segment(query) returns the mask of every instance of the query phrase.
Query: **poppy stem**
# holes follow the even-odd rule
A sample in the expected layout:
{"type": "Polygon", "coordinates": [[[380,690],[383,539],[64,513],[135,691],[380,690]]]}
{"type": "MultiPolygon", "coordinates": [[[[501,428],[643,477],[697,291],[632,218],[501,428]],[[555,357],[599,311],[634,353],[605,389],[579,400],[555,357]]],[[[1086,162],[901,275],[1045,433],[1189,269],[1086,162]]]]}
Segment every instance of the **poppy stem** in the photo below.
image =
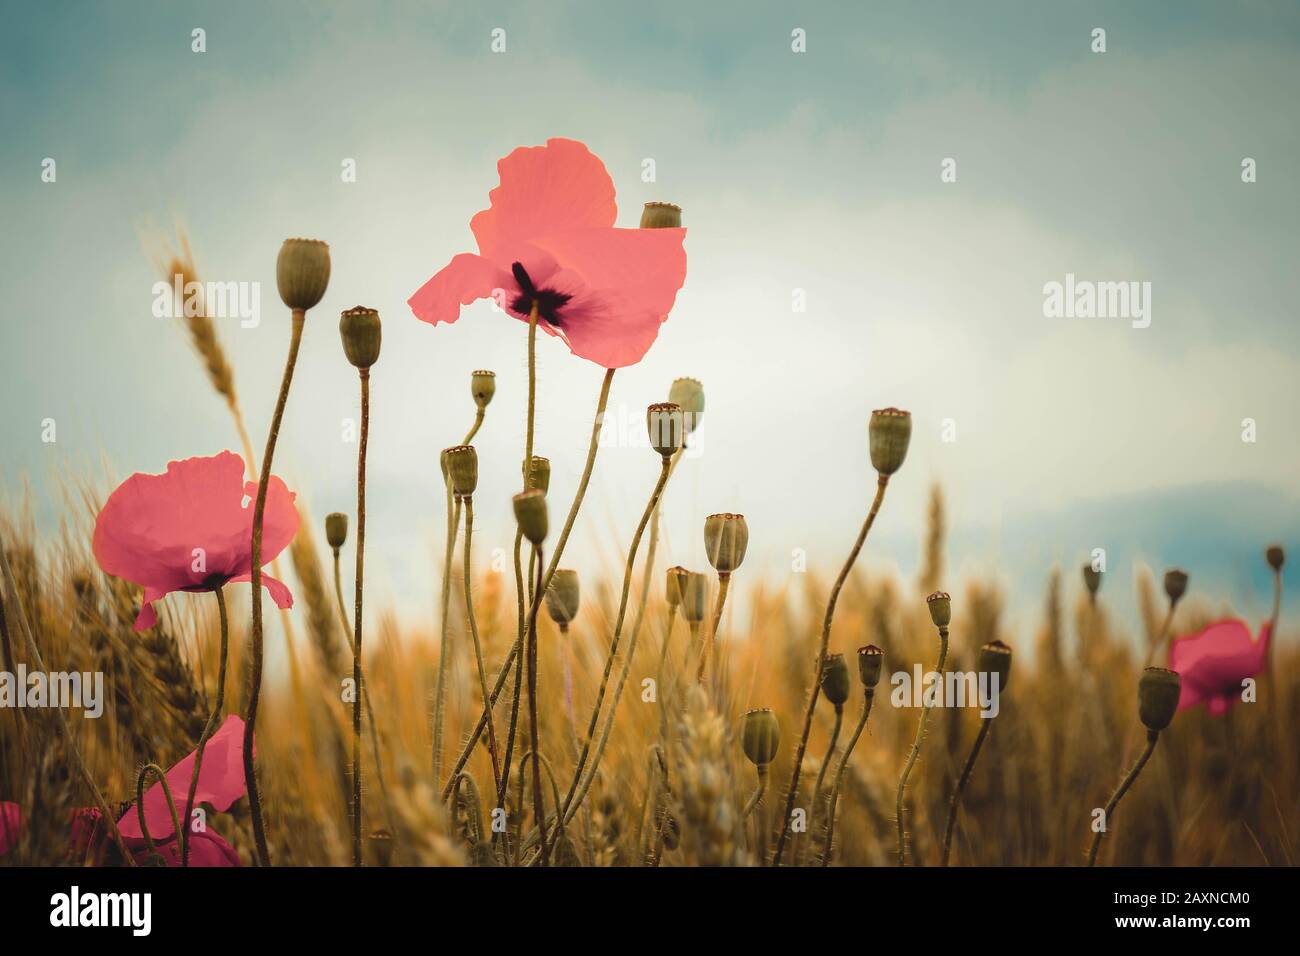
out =
{"type": "Polygon", "coordinates": [[[182,866],[188,868],[192,830],[192,817],[196,793],[206,746],[219,723],[224,706],[229,634],[227,609],[224,595],[223,586],[219,585],[214,591],[219,610],[220,632],[220,654],[216,700],[211,714],[196,748],[194,766],[186,800],[184,817],[186,824],[183,835],[178,837],[182,842],[182,866]]]}
{"type": "MultiPolygon", "coordinates": [[[[481,645],[473,603],[472,584],[471,555],[473,524],[473,497],[468,495],[463,497],[465,521],[465,532],[463,554],[463,582],[468,626],[473,643],[482,696],[485,702],[489,700],[489,693],[481,645]]],[[[493,719],[489,707],[487,727],[489,751],[492,763],[493,777],[494,784],[499,784],[502,774],[498,759],[498,751],[493,719]]]]}
{"type": "Polygon", "coordinates": [[[362,366],[359,370],[361,402],[361,426],[358,458],[357,509],[357,533],[355,554],[354,634],[353,651],[353,685],[354,695],[352,711],[353,739],[353,801],[353,864],[358,867],[362,865],[361,713],[363,692],[362,657],[363,627],[363,574],[364,570],[366,466],[370,404],[370,369],[362,366]]]}
{"type": "MultiPolygon", "coordinates": [[[[452,565],[460,521],[460,503],[457,499],[454,504],[449,475],[443,474],[446,485],[446,504],[447,526],[441,597],[441,631],[438,670],[435,692],[433,742],[433,766],[435,783],[441,777],[443,749],[446,672],[449,659],[449,626],[452,565]]],[[[444,793],[443,800],[448,796],[450,785],[444,793]]],[[[464,768],[462,763],[457,770],[464,768]]]]}
{"type": "MultiPolygon", "coordinates": [[[[932,700],[923,705],[916,732],[909,756],[899,780],[896,797],[896,815],[898,866],[902,867],[906,864],[904,805],[905,790],[907,782],[918,758],[928,717],[933,705],[932,700]]],[[[948,627],[939,627],[940,647],[940,654],[935,670],[941,682],[948,649],[948,627]]]]}
{"type": "MultiPolygon", "coordinates": [[[[502,765],[497,794],[497,807],[505,808],[508,793],[508,785],[518,724],[518,720],[522,695],[523,668],[516,668],[510,715],[507,732],[504,760],[502,765]]],[[[514,566],[517,597],[517,641],[522,638],[526,628],[526,613],[524,601],[524,586],[521,561],[516,560],[514,566]]],[[[518,558],[522,540],[522,530],[516,528],[515,553],[518,558]]],[[[506,673],[515,652],[512,647],[511,657],[503,667],[503,673],[506,673]]],[[[494,703],[498,694],[494,692],[491,698],[494,703]]],[[[484,713],[490,719],[489,707],[484,713]]],[[[498,835],[494,833],[494,841],[498,835]]]]}
{"type": "Polygon", "coordinates": [[[150,773],[155,775],[162,787],[170,813],[173,825],[173,833],[178,841],[182,839],[177,810],[169,783],[161,767],[155,763],[147,763],[141,768],[136,781],[136,808],[141,829],[150,856],[160,856],[150,834],[143,806],[144,796],[144,785],[150,773]]]}
{"type": "Polygon", "coordinates": [[[1119,802],[1130,788],[1154,751],[1159,735],[1159,731],[1149,730],[1147,736],[1147,744],[1134,766],[1122,781],[1110,799],[1104,810],[1102,821],[1104,829],[1095,833],[1089,850],[1088,867],[1095,865],[1102,839],[1111,822],[1111,818],[1119,802]]]}
{"type": "Polygon", "coordinates": [[[254,738],[261,691],[264,649],[262,615],[262,538],[266,501],[274,454],[299,350],[305,321],[305,310],[295,308],[292,312],[292,327],[290,345],[263,457],[253,519],[251,550],[252,622],[251,631],[252,656],[245,733],[243,743],[243,761],[259,866],[270,866],[270,860],[256,776],[254,757],[254,738]]]}
{"type": "Polygon", "coordinates": [[[943,842],[941,866],[948,867],[952,839],[963,793],[983,744],[991,728],[993,718],[982,719],[980,729],[951,798],[943,842]]]}
{"type": "Polygon", "coordinates": [[[729,587],[730,572],[718,572],[719,590],[715,603],[711,627],[709,631],[705,636],[698,663],[697,681],[703,683],[711,648],[716,641],[716,637],[720,624],[722,613],[729,587]]]}
{"type": "Polygon", "coordinates": [[[819,811],[822,804],[821,796],[827,770],[831,764],[842,728],[843,704],[836,704],[835,709],[834,722],[829,744],[824,758],[821,763],[813,790],[812,815],[809,839],[810,844],[816,838],[811,834],[816,832],[816,823],[819,817],[819,811]]]}
{"type": "Polygon", "coordinates": [[[866,688],[864,694],[864,702],[861,716],[853,734],[839,762],[829,800],[827,821],[822,860],[822,866],[828,865],[832,858],[836,807],[844,776],[849,760],[868,721],[874,700],[874,688],[866,688]]]}
{"type": "Polygon", "coordinates": [[[767,790],[770,776],[769,772],[770,764],[765,763],[757,765],[757,781],[755,789],[748,798],[742,813],[742,820],[746,820],[752,814],[759,804],[767,790]]]}
{"type": "MultiPolygon", "coordinates": [[[[546,821],[541,780],[537,698],[537,647],[536,624],[542,592],[540,577],[543,564],[541,545],[535,545],[533,549],[537,556],[538,584],[531,606],[527,630],[527,654],[529,698],[531,752],[534,756],[533,763],[534,814],[539,830],[542,852],[541,866],[549,866],[550,855],[546,838],[546,821]]],[[[563,822],[561,818],[557,835],[562,832],[563,822]]]]}
{"type": "Polygon", "coordinates": [[[791,816],[797,796],[799,779],[818,699],[820,695],[820,678],[825,665],[832,622],[840,592],[864,544],[882,504],[889,476],[880,473],[876,494],[861,530],[832,588],[824,617],[819,653],[813,672],[813,678],[800,741],[795,754],[790,782],[788,788],[781,830],[777,843],[772,866],[780,865],[791,822],[791,816]]]}

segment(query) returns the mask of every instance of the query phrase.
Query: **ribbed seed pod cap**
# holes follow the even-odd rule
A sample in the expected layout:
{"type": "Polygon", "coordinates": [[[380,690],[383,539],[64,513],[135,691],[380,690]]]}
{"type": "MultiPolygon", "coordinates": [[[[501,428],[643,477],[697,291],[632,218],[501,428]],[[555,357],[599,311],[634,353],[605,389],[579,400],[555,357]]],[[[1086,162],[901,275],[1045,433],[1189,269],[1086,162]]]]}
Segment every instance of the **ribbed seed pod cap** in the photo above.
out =
{"type": "Polygon", "coordinates": [[[882,476],[890,476],[903,465],[909,447],[912,424],[910,412],[891,407],[872,411],[869,424],[869,441],[870,455],[873,466],[882,476]]]}
{"type": "Polygon", "coordinates": [[[708,584],[708,578],[705,574],[696,572],[687,572],[685,577],[680,586],[682,615],[688,622],[698,623],[703,621],[707,610],[708,584]]]}
{"type": "Polygon", "coordinates": [[[1171,603],[1177,603],[1185,594],[1187,588],[1189,577],[1187,573],[1180,569],[1174,568],[1166,571],[1164,578],[1164,590],[1171,603]]]}
{"type": "Polygon", "coordinates": [[[550,616],[557,624],[566,625],[576,618],[580,604],[580,591],[578,575],[574,569],[556,569],[545,595],[545,603],[550,616]]]}
{"type": "Polygon", "coordinates": [[[549,482],[551,474],[551,464],[548,458],[534,455],[531,460],[532,464],[525,475],[527,490],[539,490],[545,493],[549,491],[549,482]]]}
{"type": "Polygon", "coordinates": [[[476,370],[472,373],[471,382],[471,393],[478,409],[485,409],[491,401],[495,393],[495,372],[487,370],[476,370]]]}
{"type": "Polygon", "coordinates": [[[927,605],[932,621],[936,627],[945,628],[950,624],[951,616],[951,598],[947,592],[935,591],[926,598],[927,605]]]}
{"type": "Polygon", "coordinates": [[[701,382],[693,378],[684,377],[674,380],[670,387],[668,398],[670,402],[677,404],[682,409],[684,430],[688,435],[696,429],[705,409],[705,397],[701,382]]]}
{"type": "Polygon", "coordinates": [[[513,495],[513,507],[518,525],[524,536],[535,546],[543,544],[548,532],[548,516],[545,493],[536,489],[513,495]]]}
{"type": "Polygon", "coordinates": [[[1084,565],[1082,570],[1084,582],[1089,594],[1094,597],[1098,593],[1102,577],[1101,573],[1093,567],[1091,563],[1084,565]]]}
{"type": "Polygon", "coordinates": [[[350,363],[360,369],[368,369],[376,362],[379,356],[381,344],[381,325],[379,313],[372,308],[356,306],[341,313],[340,324],[340,333],[345,353],[350,363]]]}
{"type": "Polygon", "coordinates": [[[1141,676],[1138,689],[1139,703],[1139,715],[1142,722],[1150,731],[1161,731],[1167,727],[1175,714],[1180,696],[1181,683],[1180,676],[1174,671],[1165,668],[1147,667],[1141,676]]]}
{"type": "Polygon", "coordinates": [[[325,526],[327,542],[331,548],[340,548],[345,544],[348,530],[348,516],[344,513],[329,513],[325,519],[325,526]]]}
{"type": "Polygon", "coordinates": [[[666,574],[666,587],[665,591],[668,607],[678,607],[682,602],[682,594],[686,579],[690,572],[679,566],[668,568],[666,574]]]}
{"type": "Polygon", "coordinates": [[[866,645],[858,649],[858,662],[860,679],[865,688],[873,688],[878,684],[883,668],[883,650],[875,645],[866,645]]]}
{"type": "Polygon", "coordinates": [[[850,677],[847,665],[842,654],[828,654],[824,663],[820,678],[821,690],[828,700],[837,707],[843,705],[848,698],[850,690],[850,677]]]}
{"type": "Polygon", "coordinates": [[[444,458],[451,480],[453,493],[460,497],[473,495],[477,487],[478,470],[477,453],[472,445],[458,445],[444,450],[444,458]]]}
{"type": "Polygon", "coordinates": [[[681,207],[673,203],[652,201],[645,203],[640,221],[640,228],[682,228],[681,207]]]}
{"type": "Polygon", "coordinates": [[[780,735],[779,724],[773,711],[769,709],[756,709],[748,711],[744,716],[742,723],[742,747],[747,758],[758,767],[771,763],[778,751],[780,735]]]}
{"type": "Polygon", "coordinates": [[[647,407],[647,428],[651,446],[662,456],[666,458],[674,454],[681,446],[684,436],[682,409],[676,403],[666,402],[653,404],[647,407]]]}
{"type": "Polygon", "coordinates": [[[285,305],[292,309],[306,311],[319,303],[327,288],[330,275],[330,259],[328,245],[322,241],[309,239],[294,238],[283,241],[277,260],[277,284],[280,296],[285,305]]]}
{"type": "Polygon", "coordinates": [[[720,573],[724,574],[732,572],[740,566],[745,556],[748,540],[748,530],[744,516],[739,514],[721,513],[708,516],[705,521],[704,536],[707,557],[713,567],[720,573]]]}
{"type": "Polygon", "coordinates": [[[995,640],[985,644],[980,648],[977,667],[979,672],[992,674],[996,673],[999,677],[999,691],[1005,690],[1008,683],[1012,660],[1012,650],[1010,646],[1000,640],[995,640]]]}
{"type": "Polygon", "coordinates": [[[1280,572],[1285,564],[1285,553],[1281,545],[1273,545],[1268,548],[1266,552],[1266,559],[1270,567],[1276,572],[1280,572]]]}

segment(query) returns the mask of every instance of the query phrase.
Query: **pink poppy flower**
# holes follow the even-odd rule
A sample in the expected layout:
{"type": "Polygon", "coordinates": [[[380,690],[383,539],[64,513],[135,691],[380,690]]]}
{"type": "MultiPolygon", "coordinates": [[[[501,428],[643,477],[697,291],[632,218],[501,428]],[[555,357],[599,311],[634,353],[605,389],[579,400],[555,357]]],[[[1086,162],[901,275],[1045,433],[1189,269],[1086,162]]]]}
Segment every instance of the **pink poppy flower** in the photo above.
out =
{"type": "MultiPolygon", "coordinates": [[[[253,503],[258,483],[244,481],[245,467],[241,457],[228,450],[217,455],[170,462],[164,475],[133,474],[110,495],[96,520],[92,549],[103,571],[144,587],[143,603],[134,625],[136,631],[154,626],[157,618],[152,603],[175,591],[209,591],[227,583],[250,581],[253,503]]],[[[300,523],[293,495],[278,477],[272,476],[268,487],[261,556],[263,563],[269,562],[290,543],[300,523]]],[[[260,579],[279,608],[292,607],[292,596],[285,584],[264,574],[260,579]]]]}
{"type": "MultiPolygon", "coordinates": [[[[107,827],[102,825],[102,816],[97,808],[81,808],[73,812],[67,855],[64,863],[77,866],[102,864],[104,853],[114,845],[107,827]]],[[[235,849],[214,831],[209,830],[193,833],[190,851],[190,867],[241,867],[242,863],[235,849]]],[[[179,844],[170,832],[171,826],[168,822],[169,836],[154,839],[156,854],[162,858],[164,866],[180,867],[182,863],[179,844]]],[[[156,861],[143,837],[127,837],[124,833],[123,841],[136,864],[142,866],[154,865],[156,861]]],[[[132,805],[119,823],[119,830],[123,832],[127,818],[136,816],[132,805]]],[[[183,808],[178,807],[178,813],[183,812],[183,808]]]]}
{"type": "Polygon", "coordinates": [[[1253,640],[1247,624],[1240,620],[1225,620],[1210,625],[1199,632],[1173,640],[1170,650],[1170,668],[1181,676],[1181,690],[1178,709],[1183,710],[1204,702],[1210,715],[1221,716],[1241,698],[1244,680],[1261,672],[1266,664],[1272,624],[1264,623],[1258,641],[1253,640]]]}
{"type": "Polygon", "coordinates": [[[581,142],[553,137],[545,146],[518,148],[497,163],[501,183],[489,193],[490,208],[476,214],[470,222],[480,253],[460,253],[407,300],[416,317],[432,324],[456,322],[462,306],[490,296],[513,317],[526,322],[534,303],[537,307],[539,329],[563,339],[574,354],[610,369],[638,363],[652,345],[686,277],[685,228],[615,229],[616,207],[614,185],[602,162],[581,142]]]}

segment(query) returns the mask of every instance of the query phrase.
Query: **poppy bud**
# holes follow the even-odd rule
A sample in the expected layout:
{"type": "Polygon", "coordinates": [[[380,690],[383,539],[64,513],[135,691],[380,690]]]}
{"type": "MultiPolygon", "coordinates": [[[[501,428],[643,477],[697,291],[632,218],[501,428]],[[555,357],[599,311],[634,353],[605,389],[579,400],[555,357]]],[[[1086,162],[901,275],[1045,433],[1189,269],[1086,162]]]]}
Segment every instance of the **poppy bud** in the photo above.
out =
{"type": "Polygon", "coordinates": [[[893,475],[902,465],[908,452],[912,425],[910,412],[891,407],[872,411],[869,424],[869,445],[872,464],[881,476],[893,475]]]}
{"type": "Polygon", "coordinates": [[[1188,574],[1180,569],[1171,569],[1165,572],[1164,581],[1164,590],[1172,605],[1176,604],[1185,594],[1188,582],[1188,574]]]}
{"type": "Polygon", "coordinates": [[[1285,560],[1285,553],[1281,545],[1273,545],[1268,548],[1266,552],[1266,559],[1271,568],[1276,572],[1280,572],[1284,566],[1285,560]]]}
{"type": "Polygon", "coordinates": [[[726,513],[708,516],[705,521],[704,534],[707,558],[719,574],[728,574],[740,566],[744,558],[748,541],[748,529],[743,515],[726,513]]]}
{"type": "Polygon", "coordinates": [[[378,312],[370,308],[357,306],[341,313],[340,331],[345,353],[350,363],[360,369],[368,369],[378,360],[381,343],[381,324],[378,312]]]}
{"type": "Polygon", "coordinates": [[[669,607],[678,607],[682,602],[682,594],[686,579],[691,573],[679,566],[668,568],[666,575],[666,599],[669,607]]]}
{"type": "Polygon", "coordinates": [[[1083,566],[1083,578],[1090,597],[1095,598],[1096,594],[1098,593],[1101,581],[1101,572],[1097,571],[1090,563],[1083,566]]]}
{"type": "Polygon", "coordinates": [[[880,647],[873,645],[866,645],[858,649],[858,659],[860,679],[865,689],[870,690],[878,684],[883,666],[883,651],[880,647]]]}
{"type": "Polygon", "coordinates": [[[477,452],[472,445],[459,445],[444,450],[446,466],[451,479],[453,493],[459,497],[472,496],[476,489],[478,474],[477,452]]]}
{"type": "Polygon", "coordinates": [[[684,434],[682,410],[676,403],[667,402],[653,404],[647,407],[647,427],[651,446],[664,458],[672,456],[681,446],[684,434]]]}
{"type": "Polygon", "coordinates": [[[983,673],[998,674],[999,678],[998,686],[1000,691],[1007,687],[1012,660],[1012,650],[1010,646],[999,640],[994,640],[983,645],[980,649],[978,657],[978,671],[983,673]]]}
{"type": "Polygon", "coordinates": [[[742,747],[747,758],[757,766],[767,765],[775,758],[779,745],[779,724],[773,711],[769,709],[753,709],[744,714],[742,726],[742,747]]]}
{"type": "Polygon", "coordinates": [[[292,309],[306,311],[319,303],[326,290],[330,275],[329,247],[324,241],[295,238],[284,240],[277,259],[277,284],[280,295],[285,305],[292,309]]]}
{"type": "Polygon", "coordinates": [[[551,618],[564,629],[577,615],[580,604],[580,590],[577,572],[569,569],[556,569],[545,595],[546,607],[551,618]]]}
{"type": "Polygon", "coordinates": [[[680,406],[683,416],[683,424],[686,435],[692,433],[697,427],[705,408],[705,399],[702,385],[697,379],[684,377],[673,381],[669,391],[669,401],[680,406]]]}
{"type": "Polygon", "coordinates": [[[840,708],[848,698],[850,690],[850,678],[848,668],[842,654],[830,654],[825,659],[820,678],[821,691],[835,707],[840,708]]]}
{"type": "Polygon", "coordinates": [[[525,474],[526,486],[528,490],[539,490],[545,493],[549,491],[549,481],[551,473],[551,467],[549,459],[539,456],[533,456],[531,460],[532,464],[525,474]]]}
{"type": "Polygon", "coordinates": [[[331,513],[326,516],[325,525],[327,542],[332,549],[340,548],[346,543],[348,526],[348,516],[343,513],[331,513]]]}
{"type": "Polygon", "coordinates": [[[681,597],[682,616],[689,622],[694,623],[702,622],[706,613],[708,590],[708,579],[705,574],[696,572],[686,572],[679,584],[681,597]]]}
{"type": "Polygon", "coordinates": [[[486,408],[493,398],[495,391],[495,373],[487,370],[477,370],[472,373],[471,384],[471,392],[476,405],[481,410],[486,408]]]}
{"type": "Polygon", "coordinates": [[[941,629],[947,628],[951,619],[951,599],[948,593],[940,591],[935,591],[926,598],[928,610],[935,626],[941,629]]]}
{"type": "Polygon", "coordinates": [[[1168,669],[1156,667],[1146,667],[1142,674],[1138,688],[1140,720],[1150,731],[1161,731],[1169,725],[1176,711],[1180,696],[1181,681],[1178,673],[1168,669]]]}
{"type": "Polygon", "coordinates": [[[673,203],[652,201],[645,203],[640,221],[640,228],[681,228],[682,224],[681,213],[681,207],[673,203]]]}
{"type": "Polygon", "coordinates": [[[536,488],[513,496],[513,508],[520,529],[532,545],[537,546],[543,543],[548,533],[548,516],[545,493],[536,488]]]}

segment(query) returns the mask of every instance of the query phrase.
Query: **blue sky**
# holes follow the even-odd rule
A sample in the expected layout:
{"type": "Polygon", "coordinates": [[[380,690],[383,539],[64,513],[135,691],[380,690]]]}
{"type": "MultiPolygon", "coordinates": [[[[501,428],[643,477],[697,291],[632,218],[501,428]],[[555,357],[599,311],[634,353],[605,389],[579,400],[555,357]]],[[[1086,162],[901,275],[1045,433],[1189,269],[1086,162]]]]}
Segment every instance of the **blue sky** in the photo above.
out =
{"type": "MultiPolygon", "coordinates": [[[[59,473],[161,471],[168,459],[237,447],[225,410],[210,392],[180,328],[149,315],[154,274],[140,240],[183,221],[204,278],[262,283],[261,325],[220,325],[253,435],[265,434],[288,333],[272,272],[279,241],[293,234],[329,240],[335,269],[327,297],[310,321],[277,465],[316,513],[350,508],[353,446],[340,440],[340,420],[356,413],[355,381],[337,342],[336,313],[361,301],[385,315],[385,353],[376,369],[372,475],[371,557],[379,593],[417,624],[431,611],[433,562],[442,528],[437,450],[458,440],[472,415],[466,384],[471,368],[496,368],[501,384],[479,444],[487,465],[480,507],[481,560],[509,540],[508,498],[522,441],[523,335],[482,303],[452,327],[429,328],[410,317],[404,299],[457,252],[473,248],[467,222],[495,183],[494,161],[517,145],[572,135],[604,158],[617,185],[623,226],[649,198],[683,204],[691,267],[677,307],[646,362],[615,377],[613,414],[634,422],[678,374],[701,377],[709,396],[700,458],[685,465],[668,493],[667,559],[702,566],[701,518],[717,510],[749,515],[752,574],[782,577],[799,547],[815,569],[837,566],[871,492],[864,436],[869,409],[893,403],[914,411],[917,437],[863,566],[914,573],[928,486],[939,481],[949,498],[953,574],[999,574],[1027,633],[1052,562],[1075,567],[1094,546],[1107,547],[1121,601],[1136,561],[1186,564],[1205,594],[1259,616],[1269,593],[1260,551],[1271,539],[1298,548],[1300,345],[1295,210],[1300,207],[1300,7],[1281,3],[1083,4],[709,4],[166,3],[6,5],[0,48],[0,275],[7,304],[3,482],[13,491],[28,477],[46,500],[59,473]],[[1042,286],[1065,276],[1153,283],[1153,324],[1043,318],[1042,286]],[[1092,28],[1107,29],[1107,53],[1090,52],[1092,28]],[[1241,183],[1242,157],[1257,160],[1258,182],[1241,183]],[[207,30],[207,53],[190,52],[192,28],[207,30]],[[57,159],[58,182],[40,182],[43,158],[57,159]],[[342,159],[357,160],[358,182],[340,182],[342,159]],[[791,29],[807,30],[807,53],[791,52],[791,29]],[[44,418],[58,421],[58,442],[39,441],[44,418]],[[957,182],[940,182],[940,162],[956,159],[957,182]],[[506,29],[506,53],[488,49],[496,27],[506,29]],[[1256,420],[1257,441],[1241,442],[1242,419],[1256,420]],[[657,182],[640,181],[643,159],[655,159],[657,182]]],[[[600,372],[548,341],[541,348],[539,451],[556,462],[555,495],[566,502],[580,462],[600,372]]],[[[628,539],[657,467],[645,447],[605,449],[572,563],[594,573],[628,539]]]]}

